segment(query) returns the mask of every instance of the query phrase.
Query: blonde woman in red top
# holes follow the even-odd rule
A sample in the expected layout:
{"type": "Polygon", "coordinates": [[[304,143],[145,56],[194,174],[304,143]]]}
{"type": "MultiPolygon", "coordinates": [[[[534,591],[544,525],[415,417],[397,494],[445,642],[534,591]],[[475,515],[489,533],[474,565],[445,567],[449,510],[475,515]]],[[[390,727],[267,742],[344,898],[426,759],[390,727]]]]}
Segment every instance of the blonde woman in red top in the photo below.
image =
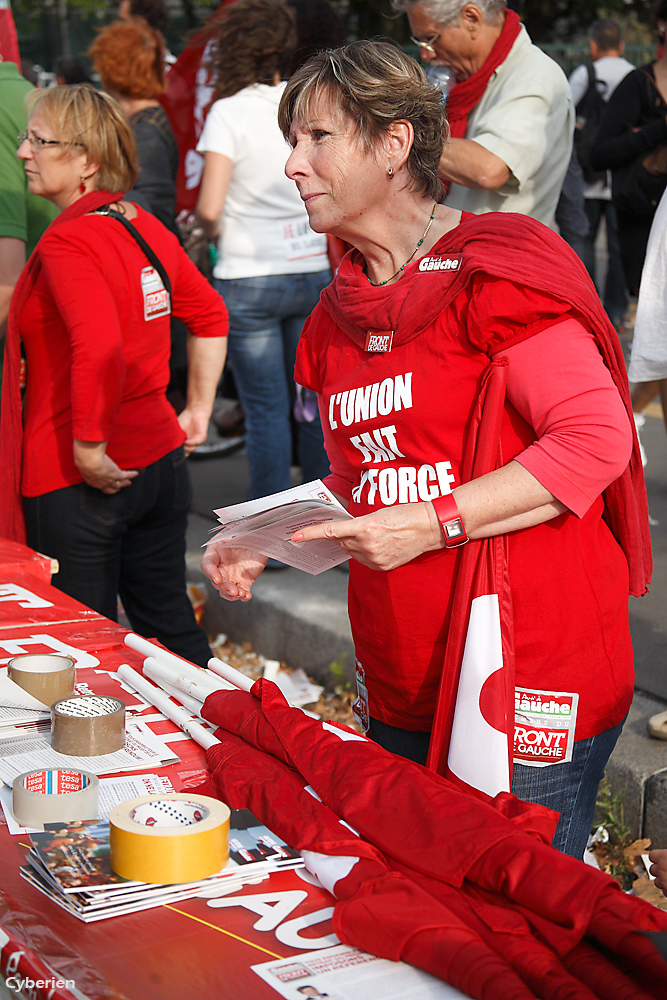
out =
{"type": "Polygon", "coordinates": [[[119,593],[134,629],[198,663],[206,663],[209,644],[195,621],[185,591],[185,533],[189,496],[185,455],[205,438],[212,402],[226,352],[227,317],[224,305],[185,255],[175,237],[151,215],[122,198],[137,178],[136,148],[132,130],[115,100],[85,84],[36,92],[26,133],[19,137],[18,156],[24,163],[30,191],[54,202],[62,211],[41,239],[17,287],[10,311],[2,411],[2,534],[22,538],[24,516],[28,543],[60,561],[55,586],[114,620],[119,593]],[[169,377],[170,312],[184,319],[189,329],[190,376],[186,409],[177,417],[164,396],[169,377]],[[22,411],[18,375],[20,345],[28,370],[22,411]]]}

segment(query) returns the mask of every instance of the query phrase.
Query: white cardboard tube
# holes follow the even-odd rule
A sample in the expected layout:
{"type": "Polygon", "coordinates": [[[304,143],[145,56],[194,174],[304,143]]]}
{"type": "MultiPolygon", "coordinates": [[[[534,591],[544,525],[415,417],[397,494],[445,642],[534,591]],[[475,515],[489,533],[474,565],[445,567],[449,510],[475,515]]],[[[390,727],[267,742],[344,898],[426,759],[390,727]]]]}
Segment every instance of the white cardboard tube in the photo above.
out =
{"type": "Polygon", "coordinates": [[[117,673],[124,680],[140,695],[149,703],[160,710],[163,715],[185,732],[201,746],[206,749],[220,742],[212,734],[199,723],[191,719],[189,713],[182,708],[174,704],[165,692],[144,678],[128,664],[120,664],[117,673]]]}
{"type": "Polygon", "coordinates": [[[197,717],[201,718],[201,709],[204,703],[197,699],[184,693],[167,681],[153,677],[151,675],[150,669],[146,669],[146,676],[156,683],[162,690],[175,699],[189,712],[197,717]]]}
{"type": "Polygon", "coordinates": [[[201,683],[184,674],[178,674],[171,666],[149,656],[144,662],[143,667],[144,674],[156,681],[160,678],[179,690],[196,698],[203,703],[210,693],[224,689],[229,690],[232,686],[221,678],[213,676],[205,679],[205,683],[201,683]]]}
{"type": "Polygon", "coordinates": [[[206,669],[197,667],[184,659],[152,643],[144,638],[133,633],[127,633],[124,638],[124,643],[144,656],[153,658],[164,664],[171,666],[179,675],[185,675],[201,683],[206,683],[209,679],[206,669]]]}
{"type": "Polygon", "coordinates": [[[232,667],[224,661],[213,656],[207,663],[208,668],[213,672],[231,683],[238,689],[249,692],[255,682],[232,667]]]}

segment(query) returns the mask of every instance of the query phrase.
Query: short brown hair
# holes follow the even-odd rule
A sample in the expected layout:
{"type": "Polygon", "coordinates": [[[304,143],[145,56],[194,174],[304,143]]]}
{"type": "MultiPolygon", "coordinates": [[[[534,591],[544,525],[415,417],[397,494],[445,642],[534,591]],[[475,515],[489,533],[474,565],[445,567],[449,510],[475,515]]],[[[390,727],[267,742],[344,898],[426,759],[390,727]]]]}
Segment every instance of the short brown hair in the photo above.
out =
{"type": "Polygon", "coordinates": [[[95,71],[99,73],[104,88],[135,99],[155,99],[165,90],[164,58],[165,53],[162,36],[143,19],[136,18],[130,21],[117,21],[102,29],[88,50],[88,56],[92,59],[95,71]]]}
{"type": "Polygon", "coordinates": [[[239,0],[223,10],[216,22],[215,43],[208,63],[215,76],[214,100],[231,96],[254,83],[273,85],[277,73],[281,78],[286,75],[292,54],[297,44],[296,18],[293,9],[283,0],[239,0]]]}
{"type": "Polygon", "coordinates": [[[289,79],[281,100],[278,115],[279,126],[287,139],[295,118],[306,118],[312,103],[322,97],[329,99],[334,109],[353,121],[364,144],[369,149],[374,149],[381,137],[394,122],[405,119],[413,125],[414,139],[406,165],[417,190],[439,201],[442,191],[438,173],[438,166],[449,131],[440,91],[429,83],[420,64],[390,43],[362,40],[340,48],[317,53],[289,79]]]}
{"type": "Polygon", "coordinates": [[[107,94],[96,90],[89,84],[62,85],[42,90],[34,90],[27,95],[26,106],[29,114],[37,110],[43,115],[60,141],[72,147],[84,147],[91,162],[99,163],[99,171],[95,176],[96,188],[116,192],[126,192],[132,188],[138,176],[138,163],[136,143],[130,124],[116,101],[107,94]]]}

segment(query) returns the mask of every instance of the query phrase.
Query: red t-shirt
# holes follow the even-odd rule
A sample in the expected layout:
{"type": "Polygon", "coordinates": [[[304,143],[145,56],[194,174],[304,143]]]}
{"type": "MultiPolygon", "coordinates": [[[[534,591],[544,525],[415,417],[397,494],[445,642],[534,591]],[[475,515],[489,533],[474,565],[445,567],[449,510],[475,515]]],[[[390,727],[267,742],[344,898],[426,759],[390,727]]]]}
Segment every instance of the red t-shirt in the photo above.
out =
{"type": "MultiPolygon", "coordinates": [[[[418,264],[408,277],[410,290],[400,283],[387,289],[387,304],[394,288],[419,318],[418,333],[392,318],[392,305],[383,306],[374,288],[372,310],[368,312],[365,275],[350,263],[303,330],[295,374],[298,382],[320,393],[325,440],[333,471],[329,486],[352,497],[348,510],[356,517],[397,503],[426,501],[458,487],[468,425],[482,372],[502,349],[569,316],[569,307],[536,290],[506,280],[477,275],[441,309],[420,296],[418,264]],[[392,347],[388,353],[369,353],[345,328],[396,329],[392,347]]],[[[508,535],[509,570],[513,601],[517,686],[548,692],[571,692],[580,694],[576,740],[592,736],[619,723],[628,710],[633,691],[633,670],[627,611],[628,565],[622,550],[602,518],[603,502],[599,496],[581,518],[567,512],[544,524],[508,535]]],[[[429,552],[390,572],[376,572],[350,560],[349,610],[357,657],[365,674],[371,716],[391,725],[421,731],[430,729],[448,629],[456,558],[453,551],[429,552]]],[[[537,439],[534,430],[507,401],[501,433],[503,463],[509,462],[537,439]]]]}
{"type": "MultiPolygon", "coordinates": [[[[41,269],[31,295],[18,318],[27,364],[27,381],[25,390],[22,495],[35,496],[82,482],[82,477],[74,463],[72,441],[108,441],[107,453],[122,469],[143,469],[181,444],[185,436],[164,393],[169,381],[170,317],[166,314],[150,316],[150,263],[131,234],[117,221],[106,216],[85,215],[46,231],[38,246],[41,269]]],[[[162,262],[172,284],[172,310],[195,336],[216,337],[227,335],[227,311],[219,294],[210,287],[172,235],[153,216],[139,208],[134,224],[162,262]]]]}

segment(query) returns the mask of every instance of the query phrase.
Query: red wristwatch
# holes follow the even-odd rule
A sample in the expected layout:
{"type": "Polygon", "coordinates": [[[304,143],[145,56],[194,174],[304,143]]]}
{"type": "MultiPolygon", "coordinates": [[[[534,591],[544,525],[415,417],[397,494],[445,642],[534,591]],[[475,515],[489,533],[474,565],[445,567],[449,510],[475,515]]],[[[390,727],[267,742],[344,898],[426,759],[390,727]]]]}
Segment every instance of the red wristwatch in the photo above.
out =
{"type": "Polygon", "coordinates": [[[451,493],[431,500],[442,529],[446,548],[452,548],[465,544],[469,539],[454,497],[451,493]]]}

